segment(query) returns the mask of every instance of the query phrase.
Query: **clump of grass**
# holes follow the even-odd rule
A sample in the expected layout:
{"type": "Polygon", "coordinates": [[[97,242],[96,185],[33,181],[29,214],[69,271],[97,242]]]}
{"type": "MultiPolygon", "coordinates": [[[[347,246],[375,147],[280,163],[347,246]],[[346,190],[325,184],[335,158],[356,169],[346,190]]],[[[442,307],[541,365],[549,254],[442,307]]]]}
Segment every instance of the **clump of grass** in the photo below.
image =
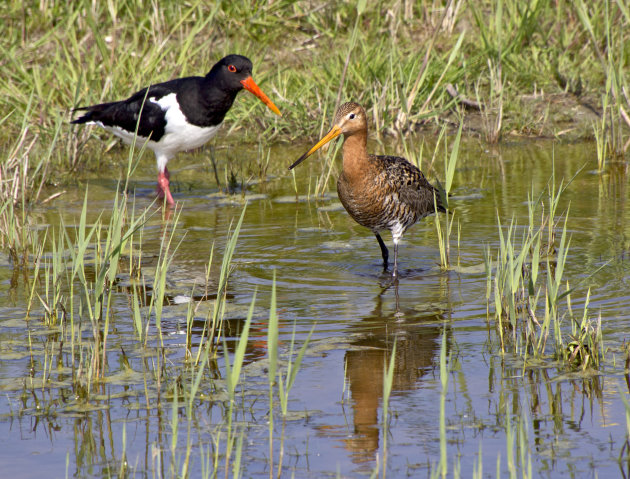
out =
{"type": "MultiPolygon", "coordinates": [[[[583,312],[581,320],[571,315],[571,332],[569,335],[569,340],[565,347],[565,360],[575,369],[599,368],[605,353],[601,325],[601,312],[597,317],[596,321],[592,320],[589,313],[590,287],[585,300],[583,312]]],[[[567,299],[570,304],[570,294],[567,299]]]]}
{"type": "Polygon", "coordinates": [[[561,182],[557,190],[552,176],[548,188],[547,201],[548,208],[545,212],[542,193],[536,201],[532,192],[529,203],[529,226],[523,230],[521,241],[517,243],[517,226],[513,219],[505,232],[498,218],[500,243],[496,259],[493,264],[489,254],[485,255],[488,291],[488,298],[494,297],[494,314],[502,352],[506,352],[510,348],[516,353],[524,356],[545,357],[548,353],[548,340],[551,334],[552,356],[563,361],[570,368],[597,368],[603,355],[600,321],[593,323],[588,313],[588,293],[581,320],[575,318],[571,305],[571,288],[562,276],[569,253],[570,239],[567,232],[568,210],[556,220],[561,195],[566,188],[561,182]],[[535,222],[536,210],[540,205],[542,212],[539,225],[535,222]],[[568,320],[572,333],[567,333],[565,324],[568,320]],[[546,269],[546,275],[541,274],[541,265],[546,269]],[[491,286],[494,294],[489,294],[491,286]]]}
{"type": "MultiPolygon", "coordinates": [[[[450,193],[455,172],[455,168],[459,157],[459,149],[463,124],[460,121],[460,125],[454,140],[452,148],[449,155],[446,140],[445,129],[443,129],[440,138],[444,138],[444,160],[445,182],[443,186],[439,185],[439,193],[442,203],[446,210],[444,217],[445,225],[444,230],[442,229],[440,216],[436,209],[436,214],[434,218],[436,230],[438,237],[438,243],[440,254],[441,267],[446,270],[451,266],[450,249],[450,240],[452,229],[454,222],[454,211],[450,206],[448,198],[450,193]]],[[[439,148],[439,141],[436,147],[439,148]]]]}
{"type": "Polygon", "coordinates": [[[482,99],[482,95],[479,90],[479,85],[474,86],[478,104],[482,105],[481,108],[481,116],[484,128],[484,132],[485,140],[489,143],[498,143],[501,137],[503,123],[504,105],[503,96],[504,98],[505,82],[502,75],[501,63],[496,64],[489,58],[488,63],[489,80],[490,88],[485,101],[482,99]]]}
{"type": "Polygon", "coordinates": [[[542,15],[545,8],[543,1],[521,10],[515,2],[503,0],[491,1],[491,15],[483,14],[482,9],[471,4],[472,13],[479,31],[482,45],[478,60],[487,64],[487,76],[483,74],[483,79],[489,86],[487,93],[481,94],[479,81],[475,83],[475,88],[478,104],[482,105],[482,115],[486,140],[491,143],[497,143],[501,137],[503,124],[505,81],[503,73],[505,62],[510,63],[521,51],[526,41],[530,40],[537,30],[538,26],[538,17],[542,15]]]}
{"type": "MultiPolygon", "coordinates": [[[[36,261],[36,254],[29,258],[39,241],[38,231],[30,218],[30,211],[33,204],[38,202],[57,142],[61,128],[61,121],[55,125],[51,142],[46,152],[37,152],[35,147],[39,139],[39,135],[31,135],[29,124],[33,100],[32,94],[27,104],[17,138],[9,150],[6,159],[0,162],[0,247],[7,250],[15,266],[21,268],[32,266],[31,260],[36,261]],[[37,160],[32,164],[33,155],[37,160]]],[[[64,193],[58,192],[43,201],[49,201],[64,193]]],[[[13,114],[4,118],[4,123],[17,113],[13,114]]]]}
{"type": "MultiPolygon", "coordinates": [[[[92,327],[94,343],[90,370],[96,378],[102,378],[106,370],[107,344],[111,314],[111,303],[114,291],[112,286],[117,278],[119,269],[119,262],[132,236],[146,221],[146,211],[137,217],[127,215],[127,205],[125,196],[120,200],[116,193],[112,215],[107,226],[98,220],[90,229],[87,225],[88,191],[87,189],[80,220],[73,239],[66,232],[66,244],[72,266],[70,280],[72,296],[75,279],[83,288],[82,310],[86,312],[92,327]],[[92,260],[88,263],[88,253],[91,249],[94,253],[92,260]],[[95,279],[92,281],[87,278],[92,274],[95,279]]],[[[74,309],[74,305],[70,305],[70,309],[74,309]]]]}
{"type": "Polygon", "coordinates": [[[624,128],[630,127],[630,118],[626,110],[630,108],[630,98],[628,94],[627,61],[626,57],[627,41],[623,34],[617,32],[615,26],[620,20],[625,21],[626,25],[630,24],[630,10],[623,3],[606,0],[597,5],[588,5],[582,0],[577,0],[574,5],[576,13],[588,37],[591,46],[605,76],[605,90],[602,96],[602,108],[599,122],[595,123],[594,129],[597,142],[598,166],[601,171],[608,151],[615,158],[622,158],[630,145],[630,141],[624,144],[624,128]],[[606,42],[604,51],[602,51],[600,40],[603,36],[606,42]]]}
{"type": "MultiPolygon", "coordinates": [[[[607,115],[602,115],[600,119],[593,122],[593,131],[595,139],[597,158],[598,172],[603,172],[609,152],[609,144],[606,132],[607,128],[607,115]]],[[[603,95],[602,102],[603,110],[608,111],[608,92],[603,95]]]]}

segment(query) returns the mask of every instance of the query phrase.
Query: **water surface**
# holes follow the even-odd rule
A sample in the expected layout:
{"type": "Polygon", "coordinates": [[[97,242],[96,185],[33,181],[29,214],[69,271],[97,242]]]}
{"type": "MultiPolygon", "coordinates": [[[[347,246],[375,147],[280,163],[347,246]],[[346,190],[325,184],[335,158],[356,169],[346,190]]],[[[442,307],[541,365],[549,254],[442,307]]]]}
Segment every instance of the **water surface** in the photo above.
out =
{"type": "MultiPolygon", "coordinates": [[[[239,429],[246,432],[242,464],[244,478],[269,475],[268,412],[265,366],[268,311],[275,274],[282,353],[288,352],[294,329],[297,349],[315,324],[311,343],[290,395],[289,418],[283,425],[276,414],[274,468],[278,465],[279,437],[284,436],[283,477],[369,476],[387,454],[387,477],[425,477],[439,459],[440,347],[445,340],[450,369],[445,407],[447,450],[450,467],[459,462],[464,478],[482,461],[484,477],[496,477],[497,457],[504,475],[508,470],[508,423],[525,422],[524,453],[536,477],[616,477],[628,472],[625,414],[621,396],[629,393],[623,350],[630,324],[630,221],[627,165],[613,164],[597,174],[594,144],[560,145],[550,141],[509,143],[492,150],[468,140],[459,162],[452,192],[456,225],[452,240],[453,270],[442,271],[433,217],[409,229],[399,250],[400,269],[399,302],[383,273],[379,248],[373,234],[354,223],[337,201],[334,178],[323,196],[309,195],[324,167],[323,157],[314,156],[296,170],[296,186],[285,168],[308,147],[273,146],[267,175],[261,175],[257,148],[216,152],[230,157],[230,166],[219,162],[220,179],[229,169],[237,179],[233,194],[220,193],[205,151],[181,156],[172,162],[175,198],[182,205],[173,243],[179,243],[168,276],[168,297],[187,296],[203,287],[212,246],[215,256],[210,278],[215,289],[220,261],[229,229],[248,201],[228,287],[226,344],[232,352],[254,293],[257,298],[244,375],[248,390],[247,408],[236,415],[239,429]],[[527,225],[527,194],[543,192],[555,171],[555,184],[573,180],[562,197],[559,212],[568,211],[571,240],[565,276],[573,285],[572,308],[581,312],[590,286],[590,316],[600,316],[607,357],[600,372],[575,373],[550,359],[525,368],[522,355],[501,355],[492,312],[488,314],[484,251],[488,245],[495,258],[499,240],[497,221],[527,225]],[[396,357],[386,452],[382,423],[383,371],[396,342],[396,357]]],[[[62,356],[60,365],[45,364],[59,349],[64,334],[43,324],[39,303],[26,321],[25,312],[29,291],[5,259],[0,266],[5,295],[0,310],[0,446],[3,477],[99,477],[118,474],[125,430],[125,453],[135,477],[169,476],[173,436],[171,402],[158,398],[151,364],[135,339],[125,275],[112,305],[107,376],[87,405],[75,399],[69,383],[69,358],[62,356]],[[147,387],[154,401],[147,407],[145,398],[147,387]],[[50,379],[42,386],[42,370],[50,379]],[[122,349],[131,367],[123,365],[122,349]]],[[[35,214],[41,226],[77,225],[87,186],[90,222],[111,212],[117,179],[103,174],[86,180],[35,214]]],[[[224,451],[226,403],[220,389],[225,366],[219,357],[214,373],[218,384],[204,383],[190,431],[193,446],[191,478],[201,475],[201,456],[218,442],[224,451]]],[[[177,371],[184,357],[186,304],[166,304],[163,314],[167,371],[177,371]]],[[[142,247],[147,277],[158,258],[162,234],[168,226],[157,211],[143,230],[142,247]]],[[[149,154],[132,179],[137,208],[147,207],[152,199],[154,168],[149,154]]],[[[180,433],[175,442],[176,456],[185,453],[187,426],[182,408],[180,433]]],[[[197,311],[193,337],[198,341],[211,300],[197,311]]],[[[443,177],[441,164],[429,169],[425,158],[422,166],[430,180],[443,177]]],[[[373,149],[396,153],[394,144],[373,149]]]]}

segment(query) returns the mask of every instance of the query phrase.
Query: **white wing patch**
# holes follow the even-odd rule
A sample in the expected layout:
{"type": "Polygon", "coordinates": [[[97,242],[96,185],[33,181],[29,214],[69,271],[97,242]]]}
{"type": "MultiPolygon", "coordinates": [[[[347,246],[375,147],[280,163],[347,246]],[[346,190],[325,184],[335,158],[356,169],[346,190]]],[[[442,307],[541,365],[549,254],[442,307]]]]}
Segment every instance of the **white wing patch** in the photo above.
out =
{"type": "Polygon", "coordinates": [[[391,232],[394,244],[398,244],[404,232],[404,228],[402,224],[398,221],[397,220],[391,228],[391,232]]]}
{"type": "Polygon", "coordinates": [[[180,109],[176,99],[176,95],[173,93],[163,97],[157,101],[150,99],[153,102],[159,105],[165,112],[165,117],[167,124],[164,136],[157,143],[167,156],[172,156],[178,152],[193,149],[201,146],[215,136],[220,126],[202,127],[196,126],[189,123],[180,109]]]}

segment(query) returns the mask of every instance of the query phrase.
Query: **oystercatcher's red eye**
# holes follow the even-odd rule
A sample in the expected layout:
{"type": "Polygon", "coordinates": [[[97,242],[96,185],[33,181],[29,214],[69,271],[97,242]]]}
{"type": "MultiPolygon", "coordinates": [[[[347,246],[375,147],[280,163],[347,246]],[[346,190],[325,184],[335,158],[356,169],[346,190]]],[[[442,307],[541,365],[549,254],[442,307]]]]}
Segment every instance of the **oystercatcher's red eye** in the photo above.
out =
{"type": "Polygon", "coordinates": [[[234,65],[230,64],[229,66],[228,64],[228,70],[233,73],[237,71],[237,69],[234,65]]]}

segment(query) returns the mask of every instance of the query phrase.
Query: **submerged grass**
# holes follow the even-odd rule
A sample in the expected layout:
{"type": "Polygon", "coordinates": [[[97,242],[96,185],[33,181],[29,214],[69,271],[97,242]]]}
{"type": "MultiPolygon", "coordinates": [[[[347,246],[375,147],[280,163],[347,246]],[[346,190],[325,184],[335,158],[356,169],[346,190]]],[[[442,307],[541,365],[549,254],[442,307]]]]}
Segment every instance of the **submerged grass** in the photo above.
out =
{"type": "MultiPolygon", "coordinates": [[[[138,0],[55,2],[9,0],[0,6],[0,62],[7,73],[0,80],[0,162],[0,244],[17,267],[30,272],[28,319],[41,321],[52,333],[41,363],[36,360],[38,344],[27,326],[32,375],[24,385],[24,404],[32,400],[39,414],[54,416],[57,404],[41,398],[58,368],[70,375],[68,400],[79,407],[98,402],[116,363],[128,374],[141,370],[146,410],[161,410],[164,398],[170,402],[168,455],[155,454],[156,471],[187,477],[195,459],[196,408],[212,400],[225,405],[219,424],[213,425],[213,447],[198,446],[203,477],[241,476],[246,430],[235,418],[247,408],[247,386],[243,386],[244,350],[254,310],[254,297],[236,351],[231,355],[223,331],[229,277],[244,210],[224,250],[215,303],[206,317],[200,339],[194,337],[195,309],[192,302],[186,314],[186,340],[177,359],[166,358],[175,349],[162,330],[167,274],[175,250],[176,215],[163,237],[155,273],[149,280],[143,269],[143,227],[149,213],[139,212],[125,195],[116,195],[112,216],[88,223],[85,203],[78,225],[46,230],[37,229],[29,213],[37,202],[52,201],[63,192],[48,189],[85,168],[103,168],[107,158],[92,153],[103,146],[90,129],[74,130],[67,125],[70,107],[121,97],[151,82],[205,72],[221,55],[235,51],[254,59],[256,79],[286,114],[282,119],[258,114],[262,106],[243,95],[235,104],[219,142],[234,142],[237,134],[260,138],[259,151],[270,141],[290,141],[325,128],[328,114],[343,97],[362,103],[370,110],[377,138],[384,134],[401,135],[430,122],[451,124],[450,111],[456,101],[442,88],[449,82],[457,84],[463,96],[474,96],[481,106],[482,137],[492,143],[511,133],[565,137],[570,129],[576,137],[596,135],[600,170],[607,162],[624,156],[628,148],[627,46],[630,39],[630,16],[624,2],[531,2],[523,8],[517,0],[457,1],[440,10],[431,2],[363,2],[359,5],[330,2],[202,2],[151,4],[138,0]],[[121,276],[133,278],[129,296],[134,335],[120,352],[108,349],[108,336],[112,330],[112,297],[121,276]],[[559,97],[561,103],[595,110],[594,128],[585,132],[571,119],[561,127],[549,120],[549,108],[559,97]],[[224,360],[225,376],[219,379],[217,362],[224,360]],[[144,303],[147,283],[152,286],[149,302],[144,303]]],[[[573,369],[597,368],[603,356],[600,319],[593,320],[587,297],[582,312],[571,309],[572,289],[562,274],[569,256],[568,211],[557,214],[563,186],[551,179],[548,192],[530,196],[530,222],[522,229],[512,221],[506,231],[499,218],[500,245],[496,255],[486,254],[489,313],[497,327],[503,354],[512,351],[526,358],[554,358],[573,369]]],[[[296,353],[292,338],[286,362],[280,360],[275,281],[268,322],[269,453],[270,475],[282,473],[284,436],[275,450],[274,410],[287,417],[290,393],[311,336],[296,353]]],[[[524,477],[531,476],[526,418],[513,422],[506,408],[506,462],[513,477],[520,462],[524,477]]],[[[448,474],[444,401],[448,383],[444,337],[439,371],[443,389],[440,422],[440,463],[435,475],[448,474]]],[[[334,170],[332,148],[326,166],[312,190],[318,194],[325,190],[334,170]]],[[[453,222],[449,217],[440,241],[442,265],[450,265],[449,239],[453,222]]],[[[384,477],[387,457],[389,390],[384,390],[384,477]]],[[[286,165],[259,154],[259,175],[286,165]]],[[[122,476],[130,473],[125,452],[126,433],[123,428],[123,451],[116,471],[122,476]]],[[[453,152],[445,165],[448,192],[457,157],[453,152]]],[[[469,129],[471,116],[462,109],[465,119],[456,136],[469,129]]],[[[208,261],[207,296],[214,248],[208,261]]],[[[481,453],[476,476],[482,476],[481,453]]],[[[393,371],[393,353],[386,377],[393,371]]]]}
{"type": "Polygon", "coordinates": [[[601,319],[595,321],[590,317],[588,309],[590,290],[587,294],[581,318],[571,308],[571,294],[574,290],[564,278],[564,270],[569,253],[570,238],[567,231],[568,209],[563,214],[557,214],[561,196],[569,183],[555,186],[555,175],[549,180],[547,192],[539,194],[536,200],[533,190],[528,202],[529,224],[523,230],[512,220],[506,230],[498,217],[500,244],[494,263],[489,253],[485,254],[488,293],[487,298],[494,303],[494,313],[502,354],[511,351],[524,357],[542,358],[550,355],[572,369],[598,368],[604,353],[601,331],[601,319]],[[522,231],[520,244],[517,239],[517,231],[522,231]],[[535,221],[540,208],[540,222],[535,221]],[[544,267],[546,275],[540,273],[544,267]]]}
{"type": "MultiPolygon", "coordinates": [[[[71,409],[79,409],[103,402],[105,387],[121,374],[142,374],[142,383],[134,386],[132,397],[144,390],[143,405],[137,406],[161,414],[166,400],[170,405],[164,439],[164,452],[153,462],[154,472],[174,477],[189,477],[192,470],[200,467],[204,477],[241,477],[248,425],[244,418],[250,402],[257,397],[257,384],[244,381],[250,327],[254,316],[256,298],[254,294],[233,352],[223,335],[229,276],[234,267],[232,260],[240,229],[244,219],[245,207],[228,237],[216,287],[215,305],[208,308],[201,335],[196,337],[198,351],[192,349],[192,326],[196,316],[192,300],[182,321],[187,327],[185,340],[174,342],[161,320],[163,313],[162,306],[168,303],[165,279],[177,246],[172,246],[177,223],[177,213],[161,233],[162,240],[156,266],[145,271],[142,266],[143,244],[138,242],[131,248],[131,240],[140,238],[151,209],[138,213],[126,203],[126,197],[122,195],[109,219],[100,216],[91,225],[87,219],[88,191],[77,225],[66,225],[58,232],[51,231],[39,246],[38,266],[33,271],[33,290],[43,308],[32,305],[29,322],[37,322],[41,318],[42,326],[56,332],[53,346],[46,346],[40,362],[39,341],[29,334],[32,378],[25,387],[25,394],[33,397],[38,407],[53,417],[69,406],[47,401],[47,389],[59,387],[54,371],[66,368],[70,377],[64,380],[72,392],[71,409]],[[138,264],[137,281],[131,281],[128,292],[133,334],[120,344],[118,351],[107,347],[108,336],[113,330],[112,295],[121,293],[118,284],[132,275],[122,267],[130,264],[138,264]],[[199,427],[196,408],[209,401],[224,405],[219,421],[212,426],[213,444],[208,449],[203,441],[197,446],[199,427]],[[150,285],[150,299],[140,301],[147,296],[139,284],[150,285]]],[[[276,309],[275,281],[272,287],[268,329],[270,376],[270,467],[281,475],[284,450],[284,432],[278,438],[274,433],[273,414],[276,409],[284,421],[289,412],[289,396],[306,352],[313,329],[297,352],[293,333],[286,360],[281,361],[278,340],[280,326],[276,309]],[[274,458],[274,443],[280,443],[274,458]]],[[[123,427],[122,450],[112,467],[123,476],[135,470],[126,451],[127,435],[123,427]]],[[[109,408],[107,399],[102,407],[109,408]]]]}
{"type": "MultiPolygon", "coordinates": [[[[497,415],[498,420],[496,425],[502,429],[505,435],[505,450],[492,450],[492,456],[496,455],[495,468],[494,474],[484,471],[483,464],[483,439],[479,437],[479,447],[476,460],[472,463],[472,475],[467,471],[462,472],[462,454],[458,452],[449,459],[449,444],[457,444],[447,436],[452,432],[452,425],[447,417],[447,406],[449,386],[449,377],[456,369],[453,353],[448,351],[447,343],[449,338],[445,329],[442,335],[439,360],[440,405],[439,410],[439,461],[429,464],[428,476],[435,479],[440,478],[452,477],[458,479],[462,477],[472,477],[476,479],[484,477],[504,477],[528,479],[534,477],[532,467],[532,451],[536,446],[530,432],[531,426],[530,413],[527,407],[521,403],[522,399],[515,397],[508,401],[506,396],[498,406],[500,410],[497,415]]],[[[553,404],[560,409],[561,404],[553,404]]],[[[554,400],[562,401],[557,396],[554,400]]]]}

